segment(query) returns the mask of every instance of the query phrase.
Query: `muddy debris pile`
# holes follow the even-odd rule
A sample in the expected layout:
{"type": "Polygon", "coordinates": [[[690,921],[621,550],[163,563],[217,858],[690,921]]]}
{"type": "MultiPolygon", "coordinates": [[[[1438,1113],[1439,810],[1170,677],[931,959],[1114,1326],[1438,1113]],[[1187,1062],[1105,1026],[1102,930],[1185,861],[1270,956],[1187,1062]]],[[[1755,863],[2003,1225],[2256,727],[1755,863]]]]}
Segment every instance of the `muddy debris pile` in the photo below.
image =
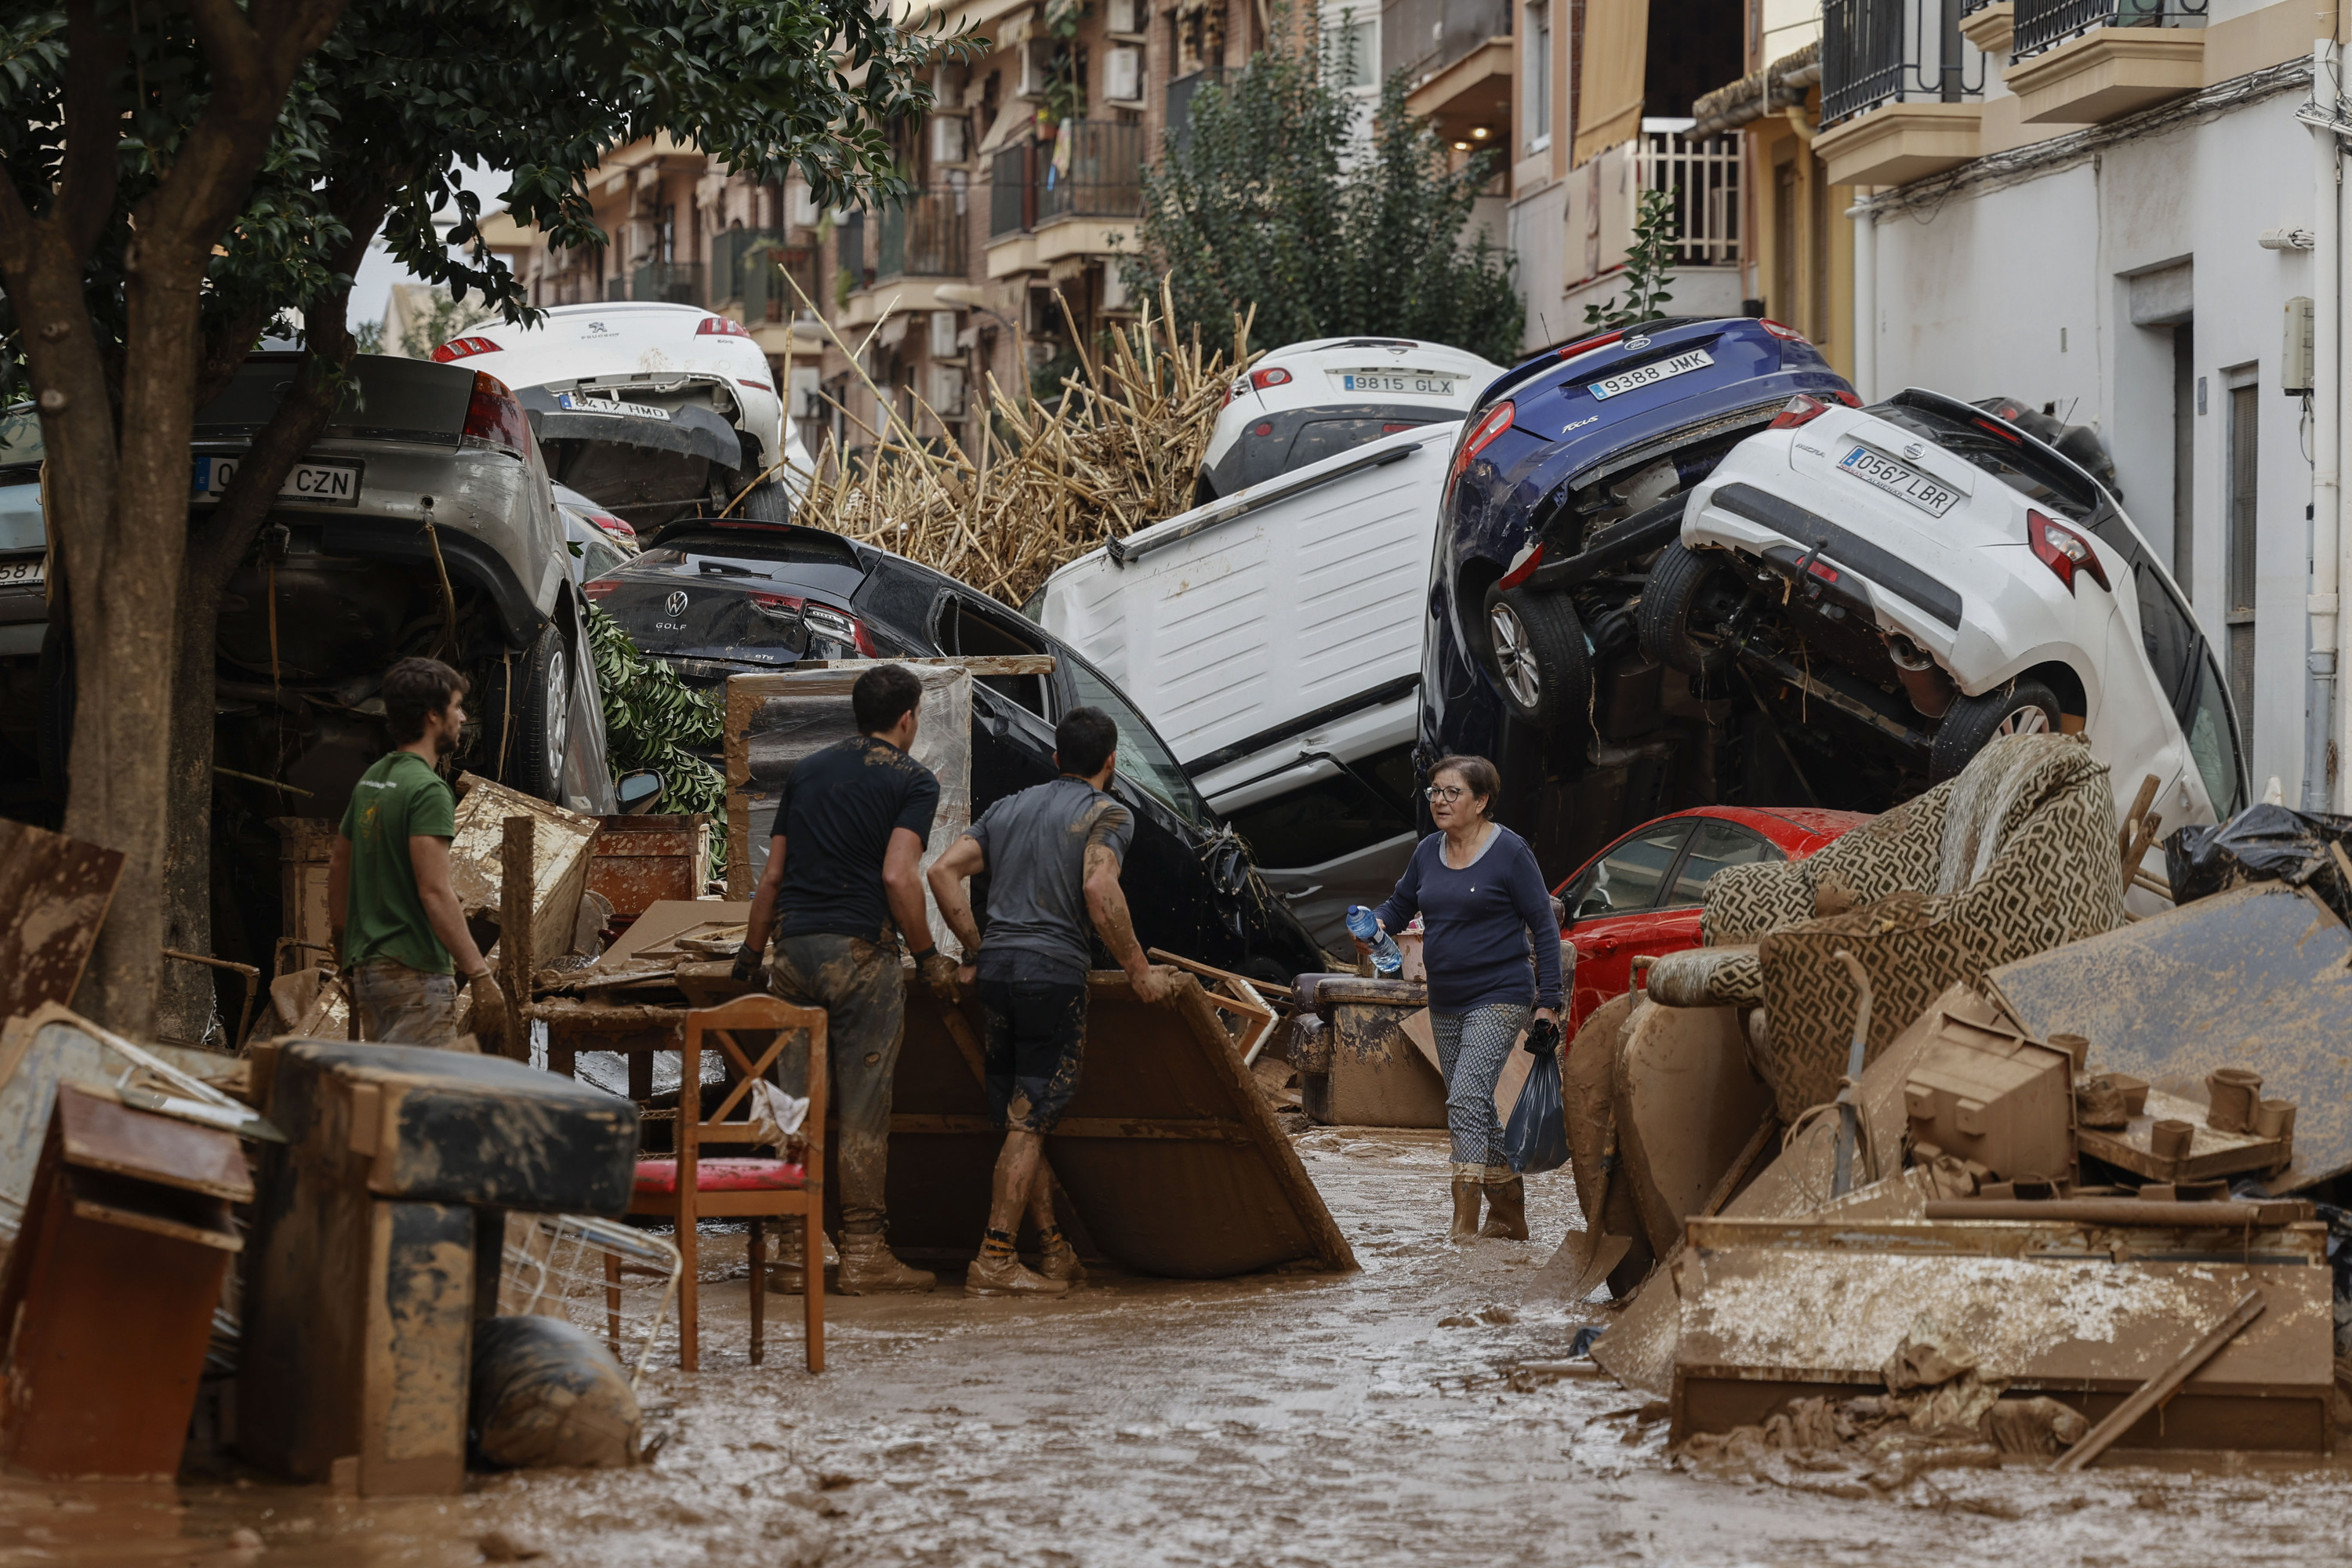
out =
{"type": "MultiPolygon", "coordinates": [[[[2137,1449],[2330,1453],[2352,1405],[2339,1390],[2339,1353],[2352,1349],[2352,1274],[2336,1262],[2352,1227],[2332,1200],[2352,1163],[2352,1088],[2339,1044],[2352,1029],[2352,935],[2327,894],[2347,869],[2331,834],[2283,873],[2244,847],[2265,825],[2240,820],[2190,836],[2244,850],[2205,895],[2060,941],[2021,941],[2000,921],[2044,926],[2052,896],[2089,910],[2098,900],[2013,883],[2014,917],[1976,883],[1889,890],[1759,932],[1733,922],[1772,880],[1833,868],[1745,867],[1709,886],[1709,942],[1672,985],[1652,984],[1595,1013],[1571,1046],[1565,1071],[1570,1140],[1586,1223],[1538,1278],[1537,1292],[1578,1301],[1606,1281],[1611,1316],[1591,1357],[1629,1389],[1669,1404],[1673,1451],[1694,1471],[1857,1497],[1897,1491],[1931,1469],[2036,1463],[2070,1470],[2137,1449]],[[1843,1018],[1834,1058],[1821,1050],[1822,1016],[1843,1018]]],[[[2056,865],[2094,866],[2128,890],[2152,835],[2090,820],[2056,865]]],[[[2037,818],[2011,797],[1963,826],[2000,878],[2003,838],[2037,818]]]]}

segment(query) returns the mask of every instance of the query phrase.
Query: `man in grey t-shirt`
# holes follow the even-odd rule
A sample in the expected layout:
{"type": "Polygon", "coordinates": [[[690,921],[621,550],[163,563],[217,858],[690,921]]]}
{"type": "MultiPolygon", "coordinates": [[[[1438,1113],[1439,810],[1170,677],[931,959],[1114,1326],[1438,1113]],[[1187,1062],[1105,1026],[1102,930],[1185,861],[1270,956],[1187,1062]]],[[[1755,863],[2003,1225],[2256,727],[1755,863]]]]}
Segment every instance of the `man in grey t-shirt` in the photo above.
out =
{"type": "Polygon", "coordinates": [[[994,1117],[1008,1137],[994,1171],[989,1229],[965,1284],[968,1295],[1059,1295],[1084,1272],[1056,1224],[1041,1156],[1043,1143],[1076,1091],[1083,1057],[1091,925],[1145,1003],[1161,1001],[1173,986],[1172,971],[1150,967],[1135,936],[1118,874],[1136,831],[1132,813],[1106,791],[1116,769],[1117,726],[1102,710],[1081,706],[1065,715],[1056,728],[1056,764],[1063,776],[995,802],[927,873],[940,913],[962,944],[966,962],[959,980],[977,985],[982,1005],[986,1087],[994,1117]],[[1034,1219],[1040,1237],[1041,1272],[1020,1264],[1013,1244],[1024,1210],[1034,1219]],[[965,880],[984,871],[989,877],[985,938],[973,916],[965,880]]]}

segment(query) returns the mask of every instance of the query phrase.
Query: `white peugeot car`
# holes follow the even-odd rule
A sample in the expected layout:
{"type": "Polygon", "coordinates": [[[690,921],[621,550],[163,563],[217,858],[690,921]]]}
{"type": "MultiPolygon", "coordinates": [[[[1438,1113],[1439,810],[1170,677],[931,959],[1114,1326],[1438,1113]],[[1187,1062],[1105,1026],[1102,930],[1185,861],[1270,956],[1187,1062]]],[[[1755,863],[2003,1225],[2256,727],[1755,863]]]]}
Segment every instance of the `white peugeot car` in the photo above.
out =
{"type": "Polygon", "coordinates": [[[1640,606],[1639,643],[1645,655],[1731,694],[1748,691],[1777,722],[1843,725],[1854,737],[1853,767],[1892,766],[1931,781],[1952,777],[1995,735],[2052,729],[2087,734],[2123,802],[2153,773],[2168,827],[2226,817],[2248,798],[2227,684],[2177,586],[2107,489],[2084,468],[2004,418],[1942,395],[1915,389],[1863,410],[1800,395],[1766,431],[1738,446],[1690,495],[1679,538],[1654,566],[1640,606]]]}
{"type": "Polygon", "coordinates": [[[1356,337],[1307,341],[1276,350],[1234,378],[1204,452],[1196,506],[1411,427],[1464,417],[1484,388],[1504,374],[1504,368],[1465,351],[1417,340],[1356,337]]]}
{"type": "Polygon", "coordinates": [[[681,517],[729,508],[751,521],[785,521],[813,465],[787,422],[768,360],[744,328],[734,321],[691,305],[643,301],[551,307],[535,327],[484,322],[433,350],[433,359],[488,372],[512,388],[528,414],[554,479],[602,500],[643,533],[681,517]]]}

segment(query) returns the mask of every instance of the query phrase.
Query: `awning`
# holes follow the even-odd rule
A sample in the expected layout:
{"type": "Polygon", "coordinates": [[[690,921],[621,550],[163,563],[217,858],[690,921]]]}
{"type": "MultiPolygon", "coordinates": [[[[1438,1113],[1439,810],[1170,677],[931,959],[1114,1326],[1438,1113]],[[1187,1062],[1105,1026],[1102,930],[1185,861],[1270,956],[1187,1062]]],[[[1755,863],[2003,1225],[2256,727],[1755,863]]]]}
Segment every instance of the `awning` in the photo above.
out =
{"type": "Polygon", "coordinates": [[[1639,132],[1643,104],[1649,0],[1586,0],[1580,83],[1580,123],[1573,153],[1574,163],[1582,164],[1609,147],[1632,140],[1639,132]]]}

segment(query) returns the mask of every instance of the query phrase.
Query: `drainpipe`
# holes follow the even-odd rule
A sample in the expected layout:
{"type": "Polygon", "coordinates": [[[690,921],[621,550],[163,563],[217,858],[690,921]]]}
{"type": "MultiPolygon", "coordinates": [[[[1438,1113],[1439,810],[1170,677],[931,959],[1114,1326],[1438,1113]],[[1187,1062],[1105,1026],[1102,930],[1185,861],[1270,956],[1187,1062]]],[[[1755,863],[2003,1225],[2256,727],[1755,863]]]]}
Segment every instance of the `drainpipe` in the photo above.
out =
{"type": "Polygon", "coordinates": [[[1854,248],[1853,268],[1853,383],[1865,403],[1874,402],[1878,375],[1875,228],[1875,213],[1859,202],[1844,214],[1853,222],[1854,248]]]}
{"type": "MultiPolygon", "coordinates": [[[[2313,127],[2315,191],[2313,268],[2314,327],[2313,484],[2305,765],[2300,804],[2306,812],[2330,809],[2343,784],[2329,778],[2334,737],[2344,732],[2339,724],[2337,679],[2342,618],[2339,615],[2341,519],[2340,476],[2342,385],[2340,280],[2342,203],[2336,132],[2331,127],[2313,127]]],[[[2335,50],[2332,39],[2317,42],[2314,54],[2314,98],[2334,119],[2336,95],[2322,91],[2332,80],[2335,50]]]]}

